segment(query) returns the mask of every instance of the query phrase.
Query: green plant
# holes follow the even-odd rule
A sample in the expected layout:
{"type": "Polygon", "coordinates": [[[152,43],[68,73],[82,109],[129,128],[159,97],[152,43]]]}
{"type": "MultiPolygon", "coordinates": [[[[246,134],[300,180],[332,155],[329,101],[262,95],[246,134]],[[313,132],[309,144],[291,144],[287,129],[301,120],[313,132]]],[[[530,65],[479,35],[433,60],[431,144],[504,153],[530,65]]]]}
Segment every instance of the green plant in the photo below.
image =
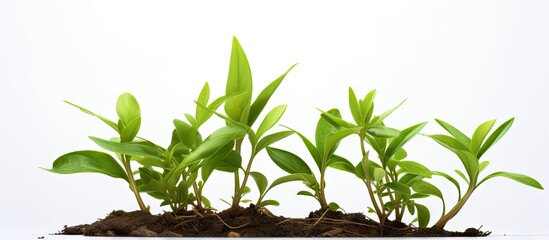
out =
{"type": "Polygon", "coordinates": [[[408,155],[402,147],[422,130],[427,122],[416,124],[401,131],[385,126],[383,121],[402,104],[402,103],[378,116],[373,116],[374,106],[375,90],[371,91],[362,99],[358,100],[353,90],[349,87],[349,107],[353,117],[354,123],[346,121],[331,112],[322,112],[321,116],[341,133],[342,138],[354,134],[358,135],[362,159],[358,164],[354,165],[345,158],[338,156],[329,159],[327,165],[331,167],[351,173],[363,181],[367,189],[369,198],[374,208],[369,210],[375,212],[381,224],[394,212],[396,220],[401,221],[407,207],[412,215],[417,209],[420,226],[426,225],[429,220],[429,213],[426,207],[414,201],[414,199],[424,197],[424,191],[412,195],[411,187],[422,179],[432,177],[429,169],[419,163],[408,160],[402,160],[408,155]],[[369,158],[369,153],[366,149],[366,143],[378,154],[379,164],[369,158]]]}
{"type": "Polygon", "coordinates": [[[480,174],[489,166],[489,161],[480,161],[481,157],[509,130],[515,118],[511,118],[498,127],[488,136],[496,120],[491,120],[483,123],[477,127],[471,138],[470,138],[453,126],[436,118],[436,122],[446,130],[451,136],[439,134],[426,135],[444,147],[456,154],[461,161],[464,167],[465,173],[459,170],[454,171],[466,182],[468,187],[463,195],[459,184],[454,178],[447,174],[440,172],[434,172],[434,174],[444,177],[453,183],[456,187],[458,191],[458,200],[454,207],[446,213],[437,221],[433,227],[441,229],[459,212],[475,190],[483,183],[488,180],[495,177],[505,177],[526,185],[539,189],[543,189],[540,183],[531,177],[522,174],[499,171],[488,175],[481,179],[480,174]]]}
{"type": "MultiPolygon", "coordinates": [[[[139,206],[142,211],[149,212],[148,208],[143,202],[138,189],[131,166],[132,156],[136,155],[149,154],[152,147],[144,141],[134,141],[141,125],[141,113],[139,105],[136,99],[130,93],[123,93],[118,99],[116,105],[116,109],[119,119],[117,123],[74,104],[66,101],[66,103],[78,108],[85,113],[98,118],[116,131],[119,135],[119,137],[108,140],[92,137],[89,138],[100,146],[115,153],[123,167],[111,156],[103,152],[86,150],[68,153],[60,157],[55,160],[51,169],[44,169],[53,173],[66,174],[81,173],[85,172],[92,173],[99,173],[107,175],[111,177],[122,179],[129,183],[130,189],[134,194],[139,206]]],[[[163,158],[156,151],[152,151],[151,157],[163,158]]]]}

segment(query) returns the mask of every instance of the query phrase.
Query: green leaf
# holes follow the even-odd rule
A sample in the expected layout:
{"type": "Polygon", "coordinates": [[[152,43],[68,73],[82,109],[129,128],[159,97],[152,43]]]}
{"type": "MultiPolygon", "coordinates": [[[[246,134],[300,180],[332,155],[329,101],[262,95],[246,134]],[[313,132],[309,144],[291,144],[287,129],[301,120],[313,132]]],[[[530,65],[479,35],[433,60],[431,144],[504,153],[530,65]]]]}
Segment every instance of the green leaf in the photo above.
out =
{"type": "Polygon", "coordinates": [[[234,145],[234,141],[230,141],[222,147],[220,148],[213,154],[205,160],[203,165],[201,168],[201,176],[203,181],[206,182],[211,174],[220,163],[221,162],[233,151],[234,145]]]}
{"type": "Polygon", "coordinates": [[[348,128],[357,127],[352,124],[342,119],[341,117],[335,116],[327,112],[322,111],[323,110],[317,109],[320,111],[321,111],[321,117],[325,119],[327,121],[333,126],[337,128],[343,127],[344,128],[348,128]]]}
{"type": "Polygon", "coordinates": [[[287,105],[279,105],[271,110],[265,117],[263,121],[260,125],[258,129],[256,134],[257,138],[261,138],[265,132],[266,132],[276,124],[280,119],[284,113],[286,109],[287,105]]]}
{"type": "Polygon", "coordinates": [[[224,107],[226,113],[229,118],[239,123],[246,124],[249,112],[251,97],[251,92],[243,92],[239,94],[226,100],[224,107]]]}
{"type": "Polygon", "coordinates": [[[515,118],[512,118],[507,121],[498,127],[488,138],[481,147],[477,155],[478,159],[479,158],[504,135],[509,130],[513,123],[514,119],[515,118]]]}
{"type": "Polygon", "coordinates": [[[384,169],[380,168],[374,168],[373,171],[373,176],[372,176],[374,181],[379,182],[385,177],[386,173],[384,169]]]}
{"type": "Polygon", "coordinates": [[[400,132],[399,130],[392,128],[387,127],[380,125],[375,125],[367,129],[367,133],[375,137],[384,138],[394,138],[399,136],[400,132]]]}
{"type": "Polygon", "coordinates": [[[349,88],[349,107],[356,124],[358,125],[362,125],[363,121],[363,119],[360,104],[359,106],[359,102],[352,88],[350,86],[349,88]]]}
{"type": "Polygon", "coordinates": [[[421,129],[428,123],[426,122],[422,122],[424,123],[417,124],[405,129],[401,131],[398,137],[392,140],[387,149],[385,153],[386,159],[390,159],[391,158],[393,154],[395,154],[397,150],[401,148],[410,140],[421,131],[421,129]]]}
{"type": "Polygon", "coordinates": [[[191,149],[196,145],[196,128],[188,124],[183,121],[176,119],[173,122],[174,125],[179,138],[183,144],[187,147],[191,149]]]}
{"type": "Polygon", "coordinates": [[[330,133],[325,137],[324,144],[324,157],[329,157],[336,149],[340,141],[344,138],[352,134],[357,133],[361,129],[359,128],[352,128],[348,129],[344,129],[330,133]]]}
{"type": "Polygon", "coordinates": [[[120,132],[117,124],[114,122],[110,120],[92,112],[84,108],[70,102],[66,101],[63,101],[66,103],[77,108],[83,112],[99,119],[115,130],[118,134],[120,132]]]}
{"type": "Polygon", "coordinates": [[[435,119],[436,122],[441,126],[448,132],[460,143],[465,147],[468,149],[470,145],[471,139],[463,133],[453,126],[439,119],[435,119]]]}
{"type": "Polygon", "coordinates": [[[334,202],[330,202],[328,205],[329,209],[332,211],[336,211],[342,208],[338,205],[338,204],[334,202]]]}
{"type": "Polygon", "coordinates": [[[121,141],[124,142],[130,142],[134,140],[140,128],[141,122],[141,117],[137,117],[131,121],[123,128],[121,134],[120,132],[121,141]]]}
{"type": "Polygon", "coordinates": [[[242,47],[236,37],[233,37],[232,49],[231,53],[228,79],[226,89],[226,93],[229,94],[240,92],[252,91],[252,79],[250,67],[245,53],[242,47]]]}
{"type": "Polygon", "coordinates": [[[285,127],[288,129],[292,131],[298,135],[301,139],[305,145],[311,155],[315,161],[316,164],[319,170],[320,170],[322,165],[322,161],[319,150],[313,145],[313,143],[302,134],[288,127],[285,127]]]}
{"type": "Polygon", "coordinates": [[[359,100],[359,101],[361,112],[363,116],[362,122],[365,124],[369,123],[371,119],[373,113],[374,105],[374,99],[376,94],[376,90],[372,90],[365,96],[364,100],[359,100]]]}
{"type": "MultiPolygon", "coordinates": [[[[325,118],[321,117],[318,121],[316,128],[315,135],[315,139],[316,147],[318,151],[321,156],[327,156],[329,152],[325,150],[325,140],[327,135],[338,130],[338,129],[328,122],[325,118]]],[[[341,116],[338,109],[332,109],[327,112],[337,117],[341,117],[341,116]]]]}
{"type": "Polygon", "coordinates": [[[490,163],[489,161],[484,161],[480,163],[479,166],[479,173],[481,173],[484,169],[485,171],[486,166],[487,168],[490,163]]]}
{"type": "Polygon", "coordinates": [[[163,161],[157,158],[145,157],[136,157],[137,158],[131,160],[134,160],[143,166],[147,166],[163,168],[166,167],[163,161]]]}
{"type": "Polygon", "coordinates": [[[291,131],[282,131],[280,132],[274,133],[266,136],[264,137],[260,140],[259,141],[256,146],[255,151],[256,154],[268,146],[293,134],[295,132],[291,131]]]}
{"type": "Polygon", "coordinates": [[[386,117],[387,117],[392,113],[406,101],[407,100],[403,100],[401,103],[387,111],[378,116],[373,119],[374,120],[373,123],[374,125],[382,123],[386,117]]]}
{"type": "Polygon", "coordinates": [[[441,191],[435,186],[430,183],[423,181],[419,181],[412,185],[412,189],[416,192],[421,194],[425,194],[435,196],[441,199],[444,199],[441,191]]]}
{"type": "Polygon", "coordinates": [[[401,149],[398,149],[395,153],[392,158],[395,160],[399,161],[407,157],[407,153],[403,148],[399,148],[401,149]]]}
{"type": "Polygon", "coordinates": [[[451,137],[446,135],[438,134],[434,134],[436,135],[426,135],[444,147],[452,151],[452,152],[461,151],[469,151],[469,148],[454,138],[451,137]]]}
{"type": "Polygon", "coordinates": [[[210,156],[214,153],[220,148],[231,141],[238,139],[242,139],[247,133],[244,129],[236,126],[226,126],[217,130],[213,133],[178,165],[179,170],[194,163],[210,156]]]}
{"type": "Polygon", "coordinates": [[[118,142],[110,141],[90,136],[89,138],[101,147],[105,149],[116,153],[128,155],[132,156],[151,157],[162,160],[166,159],[162,152],[161,152],[156,148],[151,146],[140,144],[136,142],[118,142]]]}
{"type": "Polygon", "coordinates": [[[461,191],[459,182],[456,179],[445,173],[436,171],[432,171],[433,176],[434,175],[441,176],[445,178],[449,181],[452,182],[457,189],[458,193],[458,199],[461,199],[461,191]]]}
{"type": "Polygon", "coordinates": [[[264,89],[261,92],[257,97],[251,106],[247,125],[252,126],[266,105],[273,94],[286,76],[297,64],[294,64],[283,74],[278,78],[272,82],[264,89]]]}
{"type": "Polygon", "coordinates": [[[261,206],[278,206],[281,204],[278,201],[274,200],[265,200],[261,202],[260,205],[261,206]]]}
{"type": "Polygon", "coordinates": [[[475,182],[478,174],[479,168],[479,162],[478,158],[471,153],[467,151],[458,151],[454,152],[456,153],[462,162],[463,165],[468,175],[471,180],[471,182],[475,182]]]}
{"type": "Polygon", "coordinates": [[[297,195],[308,196],[312,197],[316,199],[316,196],[312,193],[308,191],[299,191],[297,194],[297,195]]]}
{"type": "Polygon", "coordinates": [[[384,185],[387,187],[395,191],[397,193],[405,195],[411,195],[411,193],[410,188],[406,185],[402,183],[398,182],[390,182],[384,185]]]}
{"type": "Polygon", "coordinates": [[[405,184],[410,187],[417,182],[423,179],[424,177],[416,175],[416,174],[407,173],[400,177],[398,181],[401,183],[405,184]]]}
{"type": "Polygon", "coordinates": [[[137,101],[134,96],[133,96],[129,93],[122,93],[124,94],[120,95],[117,101],[116,108],[117,113],[121,121],[123,122],[124,126],[126,126],[133,120],[137,118],[141,117],[141,114],[139,105],[137,101]]]}
{"type": "Polygon", "coordinates": [[[468,184],[469,184],[469,180],[464,173],[459,170],[455,169],[457,170],[453,170],[468,184]]]}
{"type": "Polygon", "coordinates": [[[475,131],[472,137],[470,149],[472,153],[479,157],[479,150],[483,142],[487,135],[490,131],[494,124],[495,124],[496,120],[490,120],[480,125],[475,131]]]}
{"type": "MultiPolygon", "coordinates": [[[[202,105],[196,102],[195,103],[200,107],[201,107],[207,111],[208,111],[227,121],[227,125],[232,124],[246,130],[247,131],[251,131],[251,128],[245,124],[242,123],[229,117],[209,109],[209,108],[202,105]]],[[[243,94],[240,94],[236,96],[239,96],[243,94]]]]}
{"type": "MultiPolygon", "coordinates": [[[[208,83],[206,82],[203,87],[200,93],[196,102],[204,106],[207,106],[208,104],[209,99],[210,95],[210,88],[208,83]]],[[[208,113],[208,111],[206,111],[202,108],[198,107],[197,106],[195,116],[199,123],[201,120],[205,119],[208,113]]]]}
{"type": "Polygon", "coordinates": [[[428,224],[430,220],[430,212],[428,208],[425,206],[417,203],[413,205],[415,205],[417,210],[419,227],[427,227],[428,224]]]}
{"type": "Polygon", "coordinates": [[[411,173],[424,177],[430,178],[432,174],[430,170],[426,167],[416,162],[410,161],[396,161],[396,164],[405,172],[411,173]]]}
{"type": "Polygon", "coordinates": [[[55,160],[51,169],[43,169],[54,173],[63,174],[83,173],[87,172],[92,173],[99,173],[107,175],[114,178],[120,178],[128,181],[126,173],[113,157],[105,153],[94,151],[77,151],[68,153],[60,157],[55,160]]]}
{"type": "Polygon", "coordinates": [[[313,190],[318,190],[319,185],[318,183],[312,174],[304,173],[294,173],[296,174],[292,174],[285,176],[281,177],[275,180],[270,186],[267,191],[268,191],[274,187],[284,183],[295,181],[302,181],[305,185],[313,190]]]}
{"type": "Polygon", "coordinates": [[[242,164],[242,158],[240,154],[239,154],[235,151],[230,151],[223,161],[218,162],[218,163],[215,167],[216,170],[226,172],[235,172],[239,170],[241,168],[242,164]]]}
{"type": "Polygon", "coordinates": [[[224,102],[231,98],[235,96],[236,95],[227,95],[218,98],[208,105],[200,103],[199,101],[196,101],[197,104],[197,112],[201,111],[200,115],[196,115],[197,124],[197,128],[199,127],[207,121],[216,111],[224,102]]]}
{"type": "Polygon", "coordinates": [[[258,172],[250,172],[250,176],[254,179],[256,183],[261,196],[265,193],[265,189],[266,191],[268,185],[268,181],[267,179],[262,173],[258,172]]]}
{"type": "Polygon", "coordinates": [[[270,157],[276,165],[280,167],[283,170],[291,174],[298,173],[306,173],[311,174],[312,172],[307,164],[300,158],[296,155],[290,152],[280,149],[275,148],[267,147],[267,152],[270,157]]]}
{"type": "Polygon", "coordinates": [[[479,182],[476,187],[477,187],[484,182],[489,179],[496,177],[505,177],[515,181],[531,187],[543,190],[544,189],[540,183],[536,180],[526,175],[515,173],[507,172],[499,171],[501,172],[496,172],[489,175],[479,182]]]}
{"type": "Polygon", "coordinates": [[[340,170],[344,171],[357,175],[356,169],[355,168],[353,164],[348,160],[340,156],[336,155],[332,155],[332,156],[327,162],[327,166],[330,167],[340,170]]]}

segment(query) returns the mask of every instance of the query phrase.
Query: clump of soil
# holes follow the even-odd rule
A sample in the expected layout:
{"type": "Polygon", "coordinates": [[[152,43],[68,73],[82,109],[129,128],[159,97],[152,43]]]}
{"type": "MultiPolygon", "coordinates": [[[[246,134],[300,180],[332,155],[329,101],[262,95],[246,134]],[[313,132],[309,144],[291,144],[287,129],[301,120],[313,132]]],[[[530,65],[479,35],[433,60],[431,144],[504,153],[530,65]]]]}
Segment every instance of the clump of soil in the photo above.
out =
{"type": "Polygon", "coordinates": [[[264,208],[257,208],[252,204],[249,208],[228,209],[219,213],[209,212],[202,213],[190,212],[176,214],[171,212],[158,215],[153,215],[139,211],[130,212],[118,211],[111,212],[108,216],[93,223],[68,227],[66,225],[60,234],[79,234],[89,236],[132,236],[155,237],[381,237],[422,237],[487,236],[491,232],[484,232],[471,228],[463,232],[451,232],[443,230],[428,228],[418,228],[398,222],[387,221],[382,229],[378,223],[366,217],[361,213],[346,213],[323,210],[311,212],[307,218],[288,218],[274,215],[264,208]]]}

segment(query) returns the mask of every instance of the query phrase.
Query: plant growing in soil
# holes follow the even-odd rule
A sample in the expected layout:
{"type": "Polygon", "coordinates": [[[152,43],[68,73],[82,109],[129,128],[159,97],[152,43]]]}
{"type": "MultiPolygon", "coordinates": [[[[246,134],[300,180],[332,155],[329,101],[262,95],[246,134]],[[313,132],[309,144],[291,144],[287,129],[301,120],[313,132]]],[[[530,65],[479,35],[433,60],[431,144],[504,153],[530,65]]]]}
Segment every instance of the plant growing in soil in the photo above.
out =
{"type": "Polygon", "coordinates": [[[539,189],[543,189],[540,183],[531,177],[522,174],[500,171],[492,173],[481,179],[480,174],[489,166],[489,161],[480,161],[480,159],[498,140],[502,138],[509,129],[514,121],[513,117],[497,128],[488,136],[496,120],[491,120],[483,123],[477,127],[471,138],[466,135],[450,124],[436,118],[436,122],[446,130],[451,136],[440,134],[426,135],[444,147],[456,154],[461,161],[464,167],[465,173],[459,170],[454,170],[467,184],[467,188],[463,196],[459,183],[452,177],[446,173],[434,172],[437,175],[443,176],[455,185],[458,191],[458,200],[454,207],[440,218],[433,227],[441,229],[459,212],[475,190],[483,183],[488,180],[495,177],[505,177],[526,185],[539,189]]]}
{"type": "MultiPolygon", "coordinates": [[[[349,107],[353,117],[354,123],[343,120],[340,116],[327,112],[322,112],[321,116],[341,132],[345,132],[345,137],[354,134],[358,135],[362,159],[358,164],[354,165],[346,159],[341,157],[331,158],[328,164],[331,167],[351,173],[364,182],[373,207],[370,211],[375,212],[382,226],[389,216],[394,213],[396,221],[401,221],[406,209],[412,214],[417,211],[420,226],[425,227],[428,223],[430,215],[427,207],[418,203],[414,199],[425,197],[426,192],[422,191],[412,194],[411,188],[422,179],[431,177],[431,171],[420,163],[403,159],[408,156],[403,146],[422,130],[427,122],[416,124],[401,131],[386,126],[383,121],[403,103],[396,106],[378,116],[373,116],[376,89],[371,91],[362,99],[358,100],[352,88],[349,88],[349,107]],[[379,164],[369,158],[370,153],[366,149],[366,143],[378,154],[379,164]]],[[[425,185],[429,183],[418,183],[425,185]]]]}
{"type": "MultiPolygon", "coordinates": [[[[149,212],[149,208],[144,204],[138,189],[131,166],[132,155],[146,155],[152,148],[146,141],[134,142],[141,124],[141,113],[139,105],[135,97],[128,93],[123,93],[118,99],[116,106],[116,110],[119,117],[117,123],[70,102],[65,102],[71,105],[78,108],[85,113],[95,117],[99,119],[115,130],[119,135],[119,137],[108,140],[92,137],[89,138],[103,148],[107,150],[115,152],[123,168],[119,164],[113,157],[103,152],[86,150],[68,153],[60,157],[55,160],[51,169],[44,169],[54,173],[65,174],[82,173],[86,172],[91,173],[99,173],[107,175],[111,177],[123,179],[128,182],[131,190],[134,194],[141,211],[149,212]]],[[[151,157],[163,157],[153,153],[151,157]]]]}

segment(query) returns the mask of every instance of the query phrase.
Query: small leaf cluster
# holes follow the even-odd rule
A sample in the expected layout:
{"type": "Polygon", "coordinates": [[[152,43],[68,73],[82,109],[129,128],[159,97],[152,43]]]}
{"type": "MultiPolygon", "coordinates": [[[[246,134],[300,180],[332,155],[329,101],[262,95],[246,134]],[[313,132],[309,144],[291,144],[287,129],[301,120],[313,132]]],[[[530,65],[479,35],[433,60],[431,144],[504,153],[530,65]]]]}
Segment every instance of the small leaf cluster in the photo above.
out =
{"type": "Polygon", "coordinates": [[[404,102],[376,115],[375,102],[376,90],[371,91],[359,98],[351,87],[348,92],[348,108],[352,117],[348,120],[342,117],[341,110],[334,108],[326,111],[320,110],[313,141],[287,125],[276,131],[272,130],[283,116],[287,108],[287,104],[280,104],[263,113],[271,98],[295,64],[268,85],[254,99],[252,74],[247,57],[238,40],[234,37],[232,47],[225,95],[210,100],[210,85],[205,83],[197,98],[194,114],[183,113],[184,119],[174,119],[169,146],[161,146],[138,135],[141,124],[141,110],[135,97],[128,93],[121,94],[116,104],[117,121],[113,121],[73,103],[67,103],[100,120],[116,132],[114,137],[107,139],[90,136],[90,140],[108,152],[85,150],[76,151],[65,154],[55,160],[50,172],[62,174],[85,173],[98,173],[124,180],[135,197],[140,210],[148,212],[149,208],[140,197],[143,192],[160,201],[160,206],[168,206],[176,213],[192,210],[202,212],[213,208],[208,197],[204,196],[203,192],[210,177],[217,172],[227,172],[233,175],[233,194],[229,200],[222,200],[233,208],[239,208],[241,203],[253,202],[260,209],[270,205],[279,206],[279,201],[265,198],[272,188],[288,182],[302,182],[306,188],[296,194],[316,199],[321,209],[336,211],[342,207],[338,203],[327,201],[328,180],[326,173],[328,169],[340,170],[353,175],[364,184],[365,195],[369,200],[368,211],[376,215],[381,226],[391,218],[400,222],[406,214],[413,216],[420,227],[427,227],[431,218],[430,208],[422,203],[423,198],[434,197],[441,200],[443,213],[432,227],[443,229],[447,222],[457,215],[475,190],[484,182],[495,177],[504,177],[535,188],[543,189],[540,183],[527,175],[500,171],[480,177],[490,162],[480,160],[483,155],[504,136],[514,121],[513,117],[492,131],[496,121],[491,120],[481,124],[470,137],[443,120],[434,119],[449,135],[420,133],[428,122],[415,123],[403,129],[387,126],[386,121],[404,102]],[[443,147],[454,153],[463,165],[463,170],[455,170],[459,181],[448,173],[432,170],[422,163],[409,159],[405,145],[419,135],[427,136],[443,147]],[[253,169],[254,160],[264,149],[273,163],[286,173],[270,183],[264,174],[253,169]],[[448,209],[443,191],[429,181],[433,176],[442,177],[454,184],[459,195],[456,203],[448,209]],[[310,154],[303,158],[291,152],[271,145],[293,135],[297,136],[310,154]],[[362,157],[350,160],[337,152],[341,140],[356,135],[355,149],[362,157]],[[201,126],[214,116],[223,120],[225,124],[208,135],[201,132],[201,126]],[[244,199],[252,190],[249,185],[250,178],[254,180],[258,196],[256,200],[244,199]],[[250,144],[249,152],[243,151],[242,144],[250,144]],[[461,188],[460,181],[465,184],[466,188],[461,188]],[[309,165],[306,160],[311,159],[313,164],[309,165]]]}

